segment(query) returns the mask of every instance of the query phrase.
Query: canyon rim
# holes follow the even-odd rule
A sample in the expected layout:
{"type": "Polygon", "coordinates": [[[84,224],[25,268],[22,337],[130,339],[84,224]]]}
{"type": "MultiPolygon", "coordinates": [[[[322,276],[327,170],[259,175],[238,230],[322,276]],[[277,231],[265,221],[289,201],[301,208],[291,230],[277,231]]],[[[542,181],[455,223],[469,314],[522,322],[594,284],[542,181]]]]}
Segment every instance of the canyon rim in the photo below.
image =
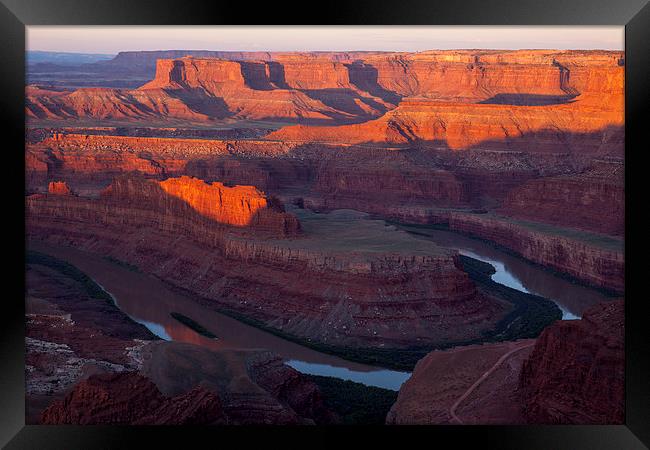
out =
{"type": "MultiPolygon", "coordinates": [[[[439,50],[433,33],[409,50],[396,32],[393,50],[347,42],[346,50],[270,48],[252,52],[206,40],[204,49],[188,49],[161,33],[157,51],[124,43],[110,57],[61,63],[43,51],[27,66],[25,151],[26,266],[26,419],[29,424],[229,425],[624,424],[625,179],[624,116],[625,57],[621,40],[606,48],[564,46],[529,48],[521,42],[498,47],[499,29],[492,44],[474,50],[467,44],[439,50]]],[[[54,46],[61,35],[32,27],[28,56],[48,36],[54,46]]],[[[584,29],[594,39],[612,29],[584,29]]],[[[544,32],[533,27],[521,31],[524,44],[527,36],[544,32]]],[[[83,28],[61,30],[83,39],[83,28]]],[[[272,43],[274,30],[264,29],[272,43]]]]}

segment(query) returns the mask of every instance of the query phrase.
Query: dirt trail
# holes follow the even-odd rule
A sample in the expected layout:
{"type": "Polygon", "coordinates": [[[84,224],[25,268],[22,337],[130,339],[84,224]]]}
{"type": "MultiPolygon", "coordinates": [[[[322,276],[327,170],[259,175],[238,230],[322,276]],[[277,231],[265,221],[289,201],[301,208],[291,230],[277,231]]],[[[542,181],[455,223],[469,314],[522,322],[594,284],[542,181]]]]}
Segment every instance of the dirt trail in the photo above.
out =
{"type": "Polygon", "coordinates": [[[526,343],[513,349],[502,355],[492,367],[482,374],[480,378],[475,381],[456,401],[450,408],[449,412],[452,418],[452,422],[454,421],[462,425],[463,421],[456,415],[456,410],[465,399],[483,382],[507,359],[513,354],[519,351],[533,346],[535,342],[530,343],[526,343]]]}

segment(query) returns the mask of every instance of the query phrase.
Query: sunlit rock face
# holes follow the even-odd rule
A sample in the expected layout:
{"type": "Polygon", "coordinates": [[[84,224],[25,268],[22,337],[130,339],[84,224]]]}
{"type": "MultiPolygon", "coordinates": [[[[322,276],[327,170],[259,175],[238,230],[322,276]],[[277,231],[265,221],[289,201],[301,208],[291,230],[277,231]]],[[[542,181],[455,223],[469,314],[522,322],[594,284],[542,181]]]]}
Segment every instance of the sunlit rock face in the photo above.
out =
{"type": "MultiPolygon", "coordinates": [[[[524,112],[519,121],[532,122],[520,129],[505,121],[506,137],[574,120],[571,111],[583,108],[592,115],[600,110],[622,106],[623,52],[545,51],[461,51],[406,53],[275,54],[255,59],[255,53],[236,60],[199,57],[157,60],[154,78],[137,89],[84,88],[73,91],[55,91],[32,86],[27,87],[26,115],[38,119],[91,118],[125,120],[159,120],[178,119],[202,122],[227,118],[287,120],[305,124],[336,124],[365,121],[379,117],[403,103],[397,116],[387,116],[380,123],[342,131],[337,137],[311,130],[293,129],[280,136],[301,138],[305,140],[344,139],[360,142],[372,134],[372,141],[400,142],[406,139],[436,140],[448,137],[451,148],[470,145],[477,140],[503,137],[503,133],[483,128],[463,133],[463,121],[458,122],[456,110],[443,107],[444,103],[487,104],[494,106],[477,109],[477,114],[490,115],[495,110],[513,115],[512,105],[524,112]],[[437,108],[426,107],[424,113],[435,116],[431,124],[418,117],[418,100],[435,100],[437,108]],[[535,106],[549,106],[561,117],[556,121],[535,114],[535,106]],[[424,131],[434,122],[450,131],[424,131]],[[411,115],[415,126],[400,116],[411,115]],[[524,111],[523,106],[533,107],[532,111],[524,111]],[[575,102],[572,108],[559,108],[575,102]]],[[[592,124],[573,124],[568,131],[591,131],[604,120],[596,118],[592,124]]],[[[622,115],[609,121],[614,125],[622,121],[622,115]]]]}
{"type": "Polygon", "coordinates": [[[66,182],[62,181],[53,181],[48,184],[48,193],[58,195],[71,195],[72,193],[66,182]]]}
{"type": "Polygon", "coordinates": [[[281,129],[268,135],[268,139],[332,143],[409,144],[416,143],[437,148],[448,148],[453,150],[474,149],[483,149],[537,152],[562,151],[572,153],[610,154],[623,155],[623,117],[621,111],[606,111],[579,101],[546,107],[493,104],[480,104],[444,103],[428,99],[404,99],[397,108],[377,119],[359,124],[325,127],[297,125],[281,129]]]}
{"type": "Polygon", "coordinates": [[[299,234],[301,225],[296,217],[284,211],[282,204],[251,186],[238,186],[228,187],[218,182],[207,184],[201,180],[186,176],[159,181],[140,177],[121,176],[101,192],[101,199],[75,198],[68,202],[57,190],[46,195],[38,194],[27,198],[27,202],[34,215],[50,214],[54,217],[68,217],[95,223],[134,224],[148,217],[163,230],[184,230],[187,235],[196,232],[197,239],[206,234],[215,237],[230,233],[241,233],[253,237],[282,237],[299,234]],[[129,214],[111,216],[110,211],[123,210],[129,214]]]}
{"type": "Polygon", "coordinates": [[[144,209],[157,210],[164,216],[190,217],[199,216],[208,219],[218,225],[226,225],[239,228],[250,229],[250,233],[265,232],[281,236],[299,233],[300,227],[298,220],[292,215],[284,212],[283,207],[252,186],[238,186],[228,187],[218,182],[208,184],[199,179],[184,176],[179,178],[169,178],[163,181],[148,180],[126,177],[119,178],[102,193],[104,199],[109,202],[139,204],[144,209]]]}
{"type": "Polygon", "coordinates": [[[167,124],[165,133],[148,131],[135,135],[93,127],[33,136],[26,149],[28,194],[47,192],[48,181],[65,181],[73,191],[88,193],[74,200],[54,195],[27,197],[28,208],[36,235],[108,252],[117,247],[121,257],[195,291],[245,309],[267,323],[300,336],[354,345],[378,344],[383,338],[397,345],[466,338],[450,324],[462,322],[481,324],[467,333],[476,336],[505,310],[480,297],[450,254],[359,250],[354,239],[347,248],[322,248],[324,232],[314,241],[292,214],[282,210],[276,198],[317,210],[353,209],[407,222],[449,225],[451,229],[497,242],[522,256],[597,286],[622,290],[624,262],[620,248],[602,250],[574,239],[574,230],[621,236],[621,219],[598,220],[597,209],[610,218],[622,211],[623,105],[623,52],[533,50],[529,51],[432,51],[412,53],[257,54],[239,58],[166,54],[156,60],[152,80],[135,89],[46,90],[29,85],[27,109],[33,120],[93,118],[123,124],[167,124]],[[265,132],[230,139],[202,133],[213,128],[217,126],[264,126],[265,132]],[[517,226],[518,219],[566,228],[559,237],[517,226]],[[193,130],[190,136],[169,137],[167,133],[184,127],[193,130]],[[255,309],[241,304],[266,289],[255,309]]]}
{"type": "Polygon", "coordinates": [[[91,249],[127,261],[170,282],[247,314],[274,327],[298,336],[335,344],[367,346],[382,343],[396,347],[409,346],[417,342],[444,342],[479,337],[484,329],[491,329],[509,310],[508,305],[484,295],[458,266],[455,255],[432,244],[422,244],[404,233],[388,228],[381,222],[333,215],[329,221],[307,212],[308,229],[304,229],[296,217],[252,187],[227,187],[220,183],[207,184],[200,180],[184,177],[160,181],[120,176],[97,198],[75,197],[37,194],[27,197],[29,237],[91,249]]]}

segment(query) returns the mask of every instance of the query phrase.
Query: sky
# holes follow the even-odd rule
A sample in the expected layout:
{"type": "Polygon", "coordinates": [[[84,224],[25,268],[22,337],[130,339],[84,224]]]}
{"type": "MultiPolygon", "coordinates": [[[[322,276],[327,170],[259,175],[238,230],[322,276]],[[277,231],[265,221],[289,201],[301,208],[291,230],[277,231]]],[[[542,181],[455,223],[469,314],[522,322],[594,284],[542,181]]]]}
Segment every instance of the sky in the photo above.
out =
{"type": "Polygon", "coordinates": [[[245,51],[325,51],[366,50],[389,51],[418,51],[434,49],[541,49],[587,49],[624,50],[624,27],[603,26],[381,26],[115,26],[27,26],[27,50],[115,54],[121,51],[152,50],[222,50],[245,51]]]}

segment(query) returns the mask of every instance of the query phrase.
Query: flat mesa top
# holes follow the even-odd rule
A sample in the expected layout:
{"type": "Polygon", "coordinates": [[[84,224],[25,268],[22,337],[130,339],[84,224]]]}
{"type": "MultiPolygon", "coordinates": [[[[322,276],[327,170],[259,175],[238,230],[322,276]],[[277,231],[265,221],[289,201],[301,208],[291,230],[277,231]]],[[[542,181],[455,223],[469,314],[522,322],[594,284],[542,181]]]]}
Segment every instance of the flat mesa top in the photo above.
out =
{"type": "Polygon", "coordinates": [[[274,242],[293,249],[303,249],[311,251],[320,251],[336,253],[346,253],[360,255],[376,256],[383,254],[425,256],[447,256],[454,253],[429,241],[420,240],[380,219],[372,219],[369,214],[349,209],[341,209],[326,213],[316,213],[307,209],[287,208],[287,211],[297,216],[300,221],[303,232],[300,237],[288,240],[274,240],[274,242]]]}

